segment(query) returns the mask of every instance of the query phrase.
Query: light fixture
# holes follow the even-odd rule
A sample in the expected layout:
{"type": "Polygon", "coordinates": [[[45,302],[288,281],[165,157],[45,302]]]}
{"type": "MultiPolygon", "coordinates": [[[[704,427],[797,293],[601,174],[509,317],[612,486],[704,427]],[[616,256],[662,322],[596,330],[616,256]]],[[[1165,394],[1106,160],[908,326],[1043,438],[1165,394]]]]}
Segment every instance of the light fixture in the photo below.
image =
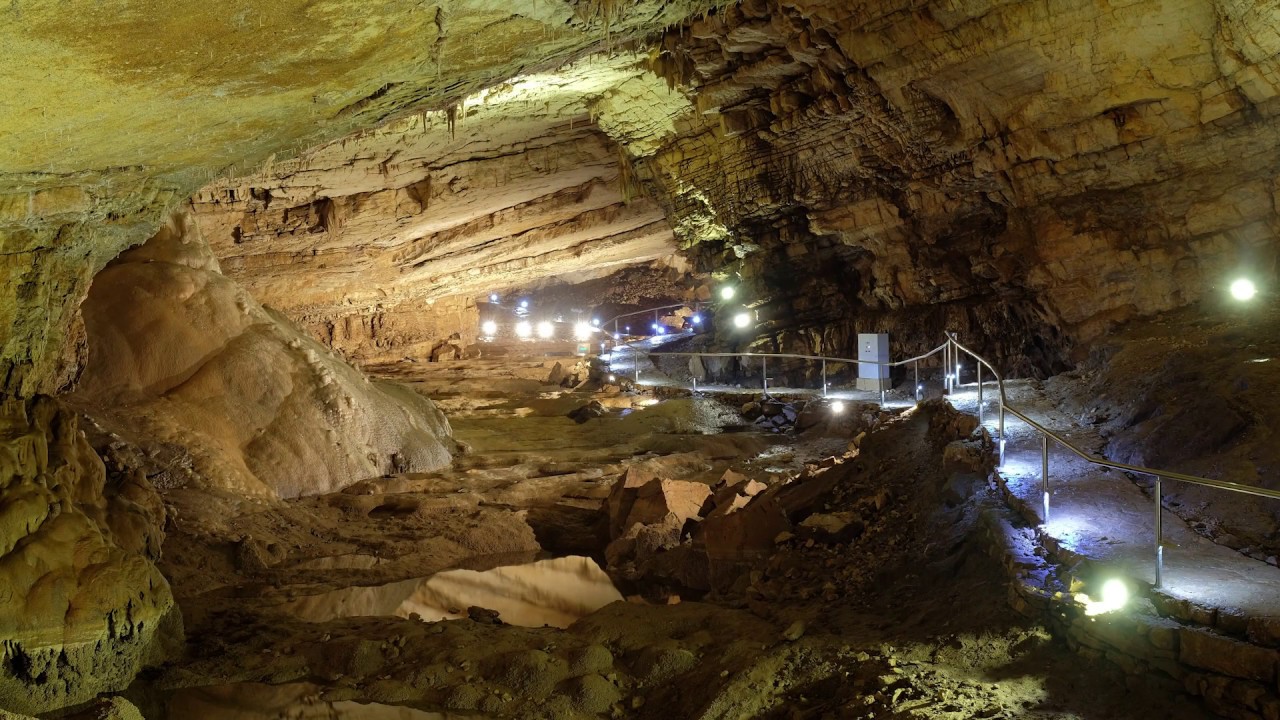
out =
{"type": "Polygon", "coordinates": [[[733,299],[736,293],[736,289],[732,286],[725,286],[720,289],[720,296],[722,300],[728,301],[733,299]]]}
{"type": "Polygon", "coordinates": [[[1230,292],[1234,299],[1242,302],[1251,300],[1256,295],[1257,291],[1255,284],[1250,280],[1246,278],[1239,278],[1232,283],[1230,287],[1230,292]]]}
{"type": "Polygon", "coordinates": [[[620,341],[621,337],[621,333],[614,333],[613,337],[615,341],[620,341]]]}
{"type": "Polygon", "coordinates": [[[1117,578],[1112,578],[1105,581],[1101,588],[1099,600],[1094,600],[1083,594],[1076,595],[1076,599],[1084,603],[1086,615],[1092,616],[1112,612],[1123,608],[1129,600],[1129,592],[1128,587],[1124,581],[1117,578]]]}
{"type": "Polygon", "coordinates": [[[611,383],[616,382],[616,376],[612,374],[611,373],[608,377],[608,381],[611,383]]]}
{"type": "Polygon", "coordinates": [[[627,325],[625,326],[624,327],[624,331],[628,333],[630,333],[630,327],[631,326],[627,325]]]}
{"type": "Polygon", "coordinates": [[[529,338],[532,334],[532,327],[530,323],[526,321],[516,323],[515,330],[516,335],[521,338],[529,338]]]}
{"type": "Polygon", "coordinates": [[[666,333],[666,328],[662,326],[657,326],[656,330],[658,335],[665,335],[666,333]]]}
{"type": "Polygon", "coordinates": [[[491,337],[496,335],[498,327],[496,321],[489,320],[482,323],[481,329],[485,336],[491,337]]]}
{"type": "Polygon", "coordinates": [[[699,314],[694,314],[691,319],[692,323],[696,325],[696,324],[700,324],[702,320],[699,314]]]}
{"type": "Polygon", "coordinates": [[[582,322],[574,324],[574,336],[577,341],[584,341],[590,339],[593,330],[592,326],[582,322]]]}
{"type": "Polygon", "coordinates": [[[751,318],[749,314],[745,312],[737,313],[733,318],[733,323],[736,328],[745,328],[751,323],[751,318]]]}
{"type": "Polygon", "coordinates": [[[520,307],[526,309],[529,307],[529,301],[526,299],[520,301],[520,307]]]}
{"type": "Polygon", "coordinates": [[[544,321],[537,324],[537,333],[540,338],[547,339],[551,338],[554,334],[554,325],[550,322],[544,321]]]}
{"type": "Polygon", "coordinates": [[[591,322],[590,324],[594,327],[599,327],[601,323],[601,321],[597,318],[592,318],[591,322]]]}
{"type": "Polygon", "coordinates": [[[843,413],[845,408],[845,404],[841,401],[837,400],[831,404],[831,409],[833,413],[838,414],[843,413]]]}

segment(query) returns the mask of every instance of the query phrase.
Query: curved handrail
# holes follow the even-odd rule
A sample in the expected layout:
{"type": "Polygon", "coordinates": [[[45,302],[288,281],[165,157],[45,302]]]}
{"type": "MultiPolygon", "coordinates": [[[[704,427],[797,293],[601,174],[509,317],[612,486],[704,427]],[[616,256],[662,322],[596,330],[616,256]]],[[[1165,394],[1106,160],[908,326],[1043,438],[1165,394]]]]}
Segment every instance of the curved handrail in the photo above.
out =
{"type": "Polygon", "coordinates": [[[598,326],[602,329],[606,328],[610,323],[614,323],[622,318],[651,313],[662,310],[684,307],[691,307],[697,313],[697,306],[710,304],[709,301],[696,301],[691,301],[655,307],[621,314],[604,321],[598,326]]]}
{"type": "Polygon", "coordinates": [[[893,367],[921,360],[940,352],[946,347],[945,343],[924,354],[897,361],[887,361],[863,360],[829,356],[821,356],[785,353],[725,352],[649,352],[641,350],[628,342],[626,346],[650,356],[680,356],[719,357],[751,357],[800,359],[859,364],[869,364],[893,367]]]}
{"type": "Polygon", "coordinates": [[[1232,491],[1255,496],[1280,499],[1280,491],[1250,486],[1232,482],[1211,479],[1177,472],[1121,463],[1087,453],[1040,423],[1030,418],[1023,412],[1008,404],[1003,379],[992,366],[990,362],[956,340],[954,334],[948,333],[949,339],[955,346],[986,366],[996,377],[1003,409],[1017,417],[1084,460],[1095,465],[1152,476],[1175,479],[1188,483],[1232,491]]]}

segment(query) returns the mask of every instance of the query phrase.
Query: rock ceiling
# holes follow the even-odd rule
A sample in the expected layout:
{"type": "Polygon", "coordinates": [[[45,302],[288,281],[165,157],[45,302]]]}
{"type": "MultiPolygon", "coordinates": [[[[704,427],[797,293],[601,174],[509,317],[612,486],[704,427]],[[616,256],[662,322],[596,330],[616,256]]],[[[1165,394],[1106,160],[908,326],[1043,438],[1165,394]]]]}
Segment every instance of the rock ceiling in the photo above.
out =
{"type": "Polygon", "coordinates": [[[121,250],[151,235],[165,214],[197,190],[194,213],[229,275],[318,334],[342,318],[442,301],[464,317],[458,296],[571,271],[595,275],[681,250],[701,270],[742,278],[766,321],[761,337],[778,346],[840,352],[858,328],[877,327],[914,346],[946,326],[972,333],[1016,369],[1041,372],[1066,362],[1073,347],[1121,321],[1208,298],[1222,278],[1245,267],[1265,282],[1274,273],[1280,133],[1276,123],[1280,0],[924,4],[887,0],[852,5],[821,0],[748,0],[707,12],[715,2],[538,1],[521,5],[465,0],[414,6],[287,1],[265,7],[245,2],[198,9],[86,6],[79,12],[13,3],[0,37],[22,59],[5,73],[0,151],[0,236],[6,293],[0,307],[5,387],[23,392],[54,389],[76,374],[79,320],[74,311],[91,276],[121,250]]]}

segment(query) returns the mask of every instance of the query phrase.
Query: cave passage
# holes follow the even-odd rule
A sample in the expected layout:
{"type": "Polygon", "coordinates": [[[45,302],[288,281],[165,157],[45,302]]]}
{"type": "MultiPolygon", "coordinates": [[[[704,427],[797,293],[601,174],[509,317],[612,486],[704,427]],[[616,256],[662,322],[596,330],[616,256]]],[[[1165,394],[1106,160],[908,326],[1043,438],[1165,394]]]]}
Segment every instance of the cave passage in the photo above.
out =
{"type": "Polygon", "coordinates": [[[1280,718],[1280,307],[1275,294],[1280,227],[1280,0],[973,3],[809,0],[489,0],[170,3],[14,2],[0,24],[0,288],[0,715],[25,719],[486,718],[1066,719],[1280,718]]]}

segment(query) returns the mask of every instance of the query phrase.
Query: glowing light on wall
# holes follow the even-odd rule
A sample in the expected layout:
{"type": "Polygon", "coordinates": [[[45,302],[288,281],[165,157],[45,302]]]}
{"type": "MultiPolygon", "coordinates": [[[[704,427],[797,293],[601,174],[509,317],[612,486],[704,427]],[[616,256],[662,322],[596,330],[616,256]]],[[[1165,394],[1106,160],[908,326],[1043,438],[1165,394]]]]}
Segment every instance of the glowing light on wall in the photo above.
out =
{"type": "Polygon", "coordinates": [[[537,333],[540,338],[547,339],[551,338],[554,334],[554,327],[552,323],[547,321],[544,321],[537,324],[537,333]]]}
{"type": "Polygon", "coordinates": [[[498,328],[497,323],[491,320],[484,322],[481,327],[483,334],[489,337],[496,335],[498,328]]]}
{"type": "Polygon", "coordinates": [[[593,329],[591,325],[583,322],[575,323],[574,330],[574,336],[577,341],[584,341],[590,339],[593,329]]]}
{"type": "Polygon", "coordinates": [[[726,286],[721,288],[719,293],[722,300],[728,301],[733,299],[736,293],[736,289],[731,286],[726,286]]]}
{"type": "Polygon", "coordinates": [[[838,414],[843,413],[845,409],[845,405],[844,402],[838,400],[831,403],[831,409],[833,413],[838,414]]]}
{"type": "Polygon", "coordinates": [[[735,327],[740,329],[748,327],[751,321],[751,316],[747,313],[743,312],[736,314],[733,318],[733,323],[735,327]]]}
{"type": "Polygon", "coordinates": [[[1255,284],[1250,280],[1246,278],[1241,278],[1234,281],[1230,287],[1230,291],[1233,298],[1241,302],[1248,301],[1254,298],[1257,292],[1255,284]]]}
{"type": "Polygon", "coordinates": [[[521,338],[529,338],[532,334],[533,331],[530,323],[526,321],[522,321],[516,324],[515,329],[516,335],[521,338]]]}

